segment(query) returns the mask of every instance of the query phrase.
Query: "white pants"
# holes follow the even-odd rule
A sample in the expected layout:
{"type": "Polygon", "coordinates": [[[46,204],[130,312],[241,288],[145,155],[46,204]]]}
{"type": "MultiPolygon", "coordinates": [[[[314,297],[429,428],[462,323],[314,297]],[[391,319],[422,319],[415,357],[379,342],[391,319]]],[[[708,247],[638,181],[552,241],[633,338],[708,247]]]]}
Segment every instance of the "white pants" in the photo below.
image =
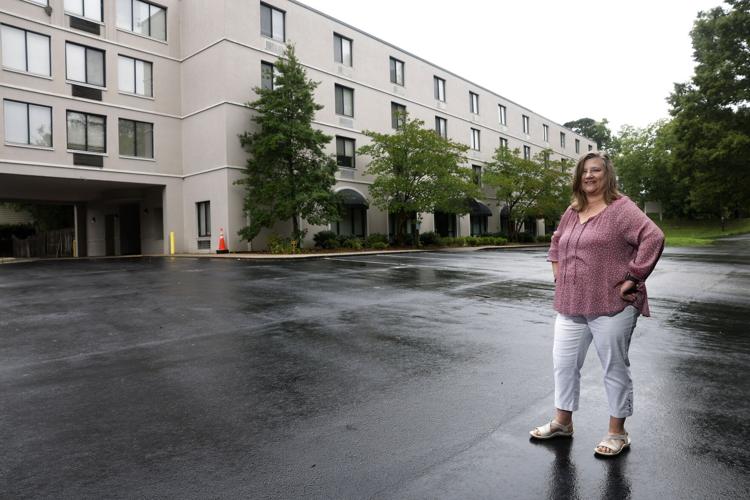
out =
{"type": "Polygon", "coordinates": [[[574,411],[578,409],[580,390],[580,372],[589,347],[593,339],[604,373],[604,384],[611,416],[621,418],[632,416],[633,390],[628,353],[631,338],[639,313],[632,305],[620,312],[609,316],[570,316],[559,314],[555,321],[553,355],[555,387],[555,407],[562,410],[574,411]]]}

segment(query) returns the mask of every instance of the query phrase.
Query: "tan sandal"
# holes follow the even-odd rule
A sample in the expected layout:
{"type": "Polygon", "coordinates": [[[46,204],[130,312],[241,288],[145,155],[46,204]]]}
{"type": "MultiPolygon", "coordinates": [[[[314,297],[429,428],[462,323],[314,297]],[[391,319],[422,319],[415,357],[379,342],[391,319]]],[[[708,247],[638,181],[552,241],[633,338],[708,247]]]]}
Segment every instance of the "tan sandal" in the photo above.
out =
{"type": "Polygon", "coordinates": [[[530,433],[531,437],[535,439],[544,440],[559,437],[571,437],[573,434],[573,424],[563,425],[553,420],[542,426],[534,428],[530,433]],[[553,423],[555,427],[553,430],[553,423]]]}
{"type": "Polygon", "coordinates": [[[594,450],[596,455],[605,456],[609,457],[619,455],[622,451],[630,446],[631,442],[627,432],[623,434],[610,434],[601,441],[594,450]],[[608,449],[609,451],[605,452],[599,451],[599,447],[608,449]]]}

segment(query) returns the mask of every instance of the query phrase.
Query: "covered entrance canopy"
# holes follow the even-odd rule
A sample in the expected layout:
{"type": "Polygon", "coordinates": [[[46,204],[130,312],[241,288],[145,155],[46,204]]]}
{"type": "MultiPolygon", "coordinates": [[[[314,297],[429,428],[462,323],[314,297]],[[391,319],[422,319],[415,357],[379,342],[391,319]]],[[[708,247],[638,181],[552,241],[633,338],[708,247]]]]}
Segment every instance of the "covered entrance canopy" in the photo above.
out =
{"type": "Polygon", "coordinates": [[[342,205],[341,210],[342,218],[335,223],[335,227],[336,233],[340,235],[353,236],[364,238],[366,234],[367,211],[369,204],[364,196],[359,192],[350,188],[344,188],[336,192],[341,199],[342,205]]]}
{"type": "Polygon", "coordinates": [[[164,186],[124,182],[11,174],[0,174],[0,201],[69,206],[73,209],[72,223],[73,255],[79,256],[118,255],[142,254],[144,243],[148,251],[163,253],[163,220],[162,197],[164,186]]]}
{"type": "Polygon", "coordinates": [[[483,203],[475,199],[472,198],[468,200],[470,211],[470,232],[472,236],[477,236],[482,235],[488,232],[488,219],[492,214],[491,209],[483,203]]]}

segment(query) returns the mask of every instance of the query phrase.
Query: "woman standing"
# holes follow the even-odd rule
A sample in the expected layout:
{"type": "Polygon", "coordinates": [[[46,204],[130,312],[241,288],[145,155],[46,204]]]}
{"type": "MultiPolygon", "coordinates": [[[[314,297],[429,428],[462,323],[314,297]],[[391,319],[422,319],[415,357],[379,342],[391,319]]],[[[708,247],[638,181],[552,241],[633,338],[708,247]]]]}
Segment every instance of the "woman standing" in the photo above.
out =
{"type": "Polygon", "coordinates": [[[614,168],[608,156],[600,152],[589,152],[577,162],[573,183],[573,202],[563,215],[558,228],[553,235],[548,257],[551,263],[556,285],[554,305],[558,314],[555,322],[553,354],[555,389],[555,417],[550,423],[530,431],[532,438],[545,439],[573,434],[572,413],[578,409],[580,389],[580,372],[592,339],[604,370],[604,382],[610,414],[608,435],[595,447],[595,454],[610,456],[617,455],[632,443],[624,427],[625,419],[632,415],[633,391],[628,352],[632,333],[639,315],[650,316],[644,280],[650,275],[662,253],[664,242],[664,234],[632,201],[617,190],[614,168]]]}

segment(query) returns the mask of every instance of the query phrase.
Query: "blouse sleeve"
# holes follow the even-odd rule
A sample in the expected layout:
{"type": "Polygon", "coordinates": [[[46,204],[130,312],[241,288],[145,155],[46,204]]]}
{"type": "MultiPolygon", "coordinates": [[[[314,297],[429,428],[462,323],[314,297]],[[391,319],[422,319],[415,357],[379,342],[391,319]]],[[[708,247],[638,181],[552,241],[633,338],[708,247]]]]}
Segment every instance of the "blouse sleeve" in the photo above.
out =
{"type": "Polygon", "coordinates": [[[633,202],[625,212],[623,232],[626,240],[635,250],[628,264],[628,274],[639,281],[644,281],[653,271],[664,249],[664,235],[660,228],[644,213],[633,202]]]}
{"type": "Polygon", "coordinates": [[[569,217],[572,210],[570,206],[564,213],[561,218],[558,228],[554,232],[551,239],[551,243],[547,258],[547,261],[552,262],[558,262],[558,248],[561,232],[561,228],[563,228],[566,221],[569,217]]]}

